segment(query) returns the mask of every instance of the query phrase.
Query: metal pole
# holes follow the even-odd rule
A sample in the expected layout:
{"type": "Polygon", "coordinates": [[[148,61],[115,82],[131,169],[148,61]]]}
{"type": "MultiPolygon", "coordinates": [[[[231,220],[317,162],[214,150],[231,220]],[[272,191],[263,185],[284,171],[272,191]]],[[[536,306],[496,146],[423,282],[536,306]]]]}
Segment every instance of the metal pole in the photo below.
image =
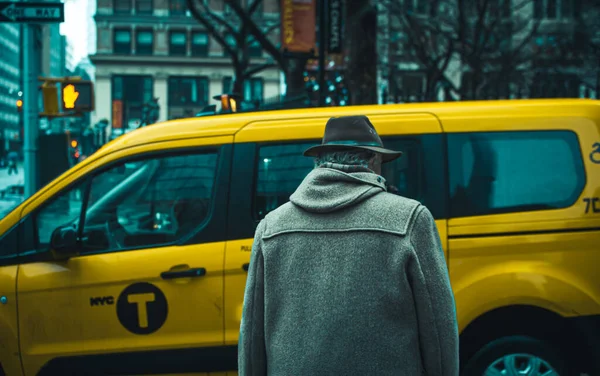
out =
{"type": "Polygon", "coordinates": [[[33,195],[38,189],[39,179],[38,175],[37,152],[37,144],[39,128],[38,90],[37,85],[39,54],[39,48],[36,33],[38,26],[29,24],[25,24],[22,29],[24,34],[23,39],[23,96],[24,144],[24,191],[25,199],[33,195]]]}
{"type": "Polygon", "coordinates": [[[327,27],[327,19],[326,15],[327,11],[327,0],[317,0],[319,3],[319,30],[318,63],[319,77],[318,75],[319,93],[319,106],[321,107],[325,106],[325,96],[326,92],[325,77],[325,63],[327,27]]]}

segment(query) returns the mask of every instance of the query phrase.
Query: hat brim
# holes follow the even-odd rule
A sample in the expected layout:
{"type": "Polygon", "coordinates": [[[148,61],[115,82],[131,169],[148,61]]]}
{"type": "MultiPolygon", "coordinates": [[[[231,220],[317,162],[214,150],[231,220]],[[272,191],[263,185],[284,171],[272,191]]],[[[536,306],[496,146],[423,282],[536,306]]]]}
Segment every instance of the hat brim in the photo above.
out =
{"type": "Polygon", "coordinates": [[[381,147],[373,146],[345,145],[317,145],[307,149],[303,154],[304,156],[311,157],[316,157],[320,154],[324,152],[346,151],[349,150],[364,150],[374,152],[380,154],[382,157],[382,163],[386,163],[394,160],[400,157],[403,153],[399,151],[395,151],[381,147]]]}

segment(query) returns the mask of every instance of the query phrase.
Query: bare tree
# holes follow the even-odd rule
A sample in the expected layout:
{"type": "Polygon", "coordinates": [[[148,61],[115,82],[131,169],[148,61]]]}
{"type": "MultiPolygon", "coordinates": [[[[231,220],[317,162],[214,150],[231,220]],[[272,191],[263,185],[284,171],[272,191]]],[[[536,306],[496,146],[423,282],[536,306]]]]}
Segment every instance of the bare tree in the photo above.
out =
{"type": "Polygon", "coordinates": [[[448,30],[442,30],[441,17],[434,11],[440,8],[443,0],[432,0],[423,8],[416,11],[412,9],[413,2],[398,0],[386,0],[392,19],[392,25],[399,27],[404,36],[401,43],[391,47],[392,51],[400,50],[416,58],[421,66],[425,76],[425,85],[422,97],[427,101],[432,101],[436,98],[438,84],[444,80],[445,73],[452,58],[456,51],[454,38],[449,37],[448,30]]]}
{"type": "Polygon", "coordinates": [[[509,95],[511,81],[523,76],[519,74],[532,60],[535,54],[530,44],[538,32],[539,22],[533,19],[533,0],[476,0],[474,4],[467,0],[458,0],[456,12],[458,16],[454,22],[456,42],[458,44],[461,61],[470,69],[470,79],[465,87],[461,87],[461,98],[482,98],[484,90],[488,91],[487,98],[509,95]]]}
{"type": "MultiPolygon", "coordinates": [[[[596,91],[596,98],[600,93],[600,2],[593,0],[582,0],[579,2],[575,2],[573,12],[575,23],[575,29],[571,43],[562,44],[561,56],[572,59],[579,67],[579,81],[586,89],[590,89],[596,91]]],[[[566,65],[567,61],[560,65],[566,65]]]]}
{"type": "Polygon", "coordinates": [[[396,24],[405,35],[405,42],[399,48],[407,50],[417,61],[426,76],[424,98],[428,100],[435,100],[439,86],[446,88],[446,97],[457,95],[464,99],[507,95],[511,78],[518,80],[520,71],[533,57],[530,47],[531,40],[536,33],[539,23],[533,20],[531,11],[533,0],[432,0],[428,1],[396,0],[389,0],[390,15],[395,19],[396,24]],[[453,63],[460,65],[460,70],[464,72],[459,83],[451,77],[448,68],[453,63]]]}
{"type": "Polygon", "coordinates": [[[187,5],[191,13],[213,38],[221,45],[223,49],[231,59],[234,70],[233,92],[242,95],[244,94],[244,84],[246,80],[265,69],[285,64],[279,52],[274,50],[268,38],[270,34],[279,28],[278,22],[265,25],[256,21],[259,17],[256,13],[262,3],[262,0],[249,1],[245,7],[234,1],[226,1],[235,13],[229,15],[224,12],[218,12],[211,8],[209,1],[197,0],[187,0],[187,5]],[[257,42],[271,57],[266,63],[258,65],[252,63],[249,48],[257,42]],[[231,37],[235,43],[227,42],[231,37]]]}
{"type": "MultiPolygon", "coordinates": [[[[285,75],[288,96],[292,96],[301,93],[305,90],[305,84],[303,79],[303,75],[308,59],[311,57],[309,53],[292,56],[293,55],[285,55],[281,48],[281,43],[275,44],[268,38],[268,34],[264,32],[252,18],[255,8],[264,0],[253,0],[247,9],[240,5],[239,0],[224,0],[233,10],[247,29],[247,31],[276,62],[285,75]]],[[[281,14],[281,2],[278,0],[279,10],[281,14]]]]}

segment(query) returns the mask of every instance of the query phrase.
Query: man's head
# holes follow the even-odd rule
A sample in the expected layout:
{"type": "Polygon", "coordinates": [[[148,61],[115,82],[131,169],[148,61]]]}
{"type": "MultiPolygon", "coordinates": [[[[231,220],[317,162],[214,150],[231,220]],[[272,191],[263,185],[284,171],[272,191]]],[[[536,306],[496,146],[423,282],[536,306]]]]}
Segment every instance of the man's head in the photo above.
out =
{"type": "Polygon", "coordinates": [[[357,166],[367,168],[380,175],[381,174],[382,156],[381,154],[370,151],[364,150],[349,149],[342,151],[326,151],[319,154],[315,159],[315,167],[317,168],[326,166],[331,163],[344,165],[357,166]]]}
{"type": "Polygon", "coordinates": [[[381,164],[392,161],[401,156],[402,152],[390,150],[385,148],[381,140],[374,127],[366,116],[346,116],[344,117],[330,118],[326,125],[323,140],[321,145],[314,146],[305,151],[303,155],[316,158],[317,165],[322,165],[326,163],[334,163],[348,165],[361,165],[370,169],[379,174],[381,173],[381,164]]]}

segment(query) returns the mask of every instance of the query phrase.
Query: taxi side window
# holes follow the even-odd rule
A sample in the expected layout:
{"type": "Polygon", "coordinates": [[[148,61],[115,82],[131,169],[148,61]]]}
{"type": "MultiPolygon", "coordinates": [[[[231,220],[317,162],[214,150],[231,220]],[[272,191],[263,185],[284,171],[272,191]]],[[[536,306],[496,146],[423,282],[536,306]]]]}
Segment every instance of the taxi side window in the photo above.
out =
{"type": "Polygon", "coordinates": [[[317,144],[317,142],[303,143],[272,145],[267,145],[259,147],[259,154],[257,170],[258,175],[254,197],[254,215],[255,219],[262,219],[266,214],[289,201],[289,197],[296,189],[305,177],[314,167],[314,162],[312,158],[307,158],[302,155],[306,149],[317,144]]]}
{"type": "MultiPolygon", "coordinates": [[[[420,136],[394,137],[383,138],[384,146],[393,149],[403,151],[403,157],[383,165],[382,174],[386,180],[389,192],[420,201],[429,208],[436,219],[445,217],[445,204],[443,192],[445,177],[440,135],[424,135],[420,136]]],[[[298,143],[259,146],[259,155],[257,163],[257,176],[254,196],[253,209],[254,218],[259,221],[270,212],[288,201],[290,196],[300,184],[304,178],[314,168],[314,159],[302,156],[304,150],[318,142],[298,143]]]]}
{"type": "Polygon", "coordinates": [[[59,195],[53,202],[41,209],[36,215],[37,239],[37,250],[48,250],[52,232],[59,226],[71,225],[77,228],[82,210],[85,206],[84,224],[81,233],[82,254],[148,247],[158,247],[173,244],[194,234],[210,216],[217,166],[218,154],[214,153],[165,155],[145,158],[112,166],[59,195]]]}
{"type": "Polygon", "coordinates": [[[113,251],[146,247],[156,247],[174,244],[192,235],[208,219],[211,212],[217,165],[217,153],[205,153],[203,154],[171,155],[136,161],[115,167],[98,175],[91,180],[91,186],[83,230],[83,252],[113,251]]]}
{"type": "Polygon", "coordinates": [[[449,168],[450,178],[450,213],[452,217],[457,217],[564,208],[573,205],[583,190],[586,181],[584,167],[576,134],[569,131],[516,131],[510,132],[463,133],[448,135],[449,168]]]}
{"type": "Polygon", "coordinates": [[[19,225],[15,225],[14,227],[9,230],[3,235],[0,238],[0,265],[6,259],[13,259],[17,255],[18,251],[18,235],[19,225]]]}
{"type": "Polygon", "coordinates": [[[49,250],[51,237],[54,231],[57,227],[71,225],[76,229],[83,204],[83,195],[85,191],[86,181],[84,180],[61,193],[35,212],[34,217],[35,229],[35,241],[31,243],[39,251],[49,250]]]}

